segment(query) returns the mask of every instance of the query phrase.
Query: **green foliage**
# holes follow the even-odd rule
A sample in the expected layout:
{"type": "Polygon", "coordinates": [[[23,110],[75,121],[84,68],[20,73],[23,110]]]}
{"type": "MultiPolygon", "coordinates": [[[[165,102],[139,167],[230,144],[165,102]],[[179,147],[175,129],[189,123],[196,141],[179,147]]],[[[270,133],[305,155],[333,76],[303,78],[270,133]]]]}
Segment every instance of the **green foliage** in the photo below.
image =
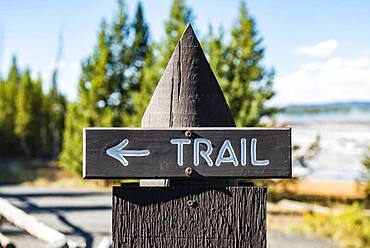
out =
{"type": "Polygon", "coordinates": [[[123,126],[132,126],[136,120],[132,116],[136,111],[133,105],[134,97],[140,89],[140,80],[144,79],[143,69],[144,61],[148,52],[148,43],[149,35],[148,26],[143,17],[142,7],[140,3],[138,4],[135,18],[133,21],[128,20],[125,2],[121,0],[118,3],[118,10],[110,24],[103,20],[100,27],[97,44],[93,52],[82,64],[82,73],[79,84],[79,94],[77,102],[69,107],[67,111],[67,117],[64,135],[63,149],[60,158],[61,164],[65,169],[73,174],[79,175],[81,171],[82,145],[82,128],[100,126],[100,127],[123,126]]]}
{"type": "Polygon", "coordinates": [[[266,107],[265,102],[272,98],[274,94],[272,88],[274,73],[272,69],[265,68],[261,63],[264,56],[264,49],[262,46],[262,41],[257,32],[254,19],[250,15],[244,2],[242,2],[238,19],[232,28],[231,35],[231,41],[224,45],[223,36],[222,32],[217,36],[213,35],[212,29],[210,30],[209,37],[206,41],[206,50],[209,56],[210,64],[218,79],[223,90],[224,94],[233,114],[237,126],[255,126],[259,124],[262,117],[271,117],[276,111],[276,109],[266,107]]]}
{"type": "MultiPolygon", "coordinates": [[[[35,111],[35,86],[31,78],[29,69],[25,71],[20,81],[19,88],[16,97],[15,133],[19,139],[23,151],[26,156],[30,156],[33,154],[30,148],[35,148],[34,143],[36,141],[33,136],[38,134],[32,132],[38,132],[39,127],[37,121],[38,116],[34,115],[35,111]]],[[[35,139],[39,140],[40,136],[35,139]]]]}
{"type": "MultiPolygon", "coordinates": [[[[53,89],[51,89],[48,95],[44,94],[42,88],[42,81],[40,77],[35,80],[32,79],[30,70],[26,70],[22,73],[18,68],[15,57],[13,57],[11,66],[7,79],[0,81],[0,107],[2,110],[0,113],[0,158],[23,157],[41,157],[50,158],[52,154],[49,147],[52,147],[52,141],[48,137],[48,132],[62,132],[64,124],[64,113],[60,113],[59,116],[61,125],[49,125],[54,121],[59,119],[53,113],[54,111],[49,106],[53,102],[61,99],[65,102],[65,98],[60,94],[56,95],[52,93],[53,89]]],[[[57,90],[55,84],[54,91],[57,90]]]]}
{"type": "Polygon", "coordinates": [[[15,133],[22,149],[22,153],[28,157],[41,155],[42,151],[43,139],[41,134],[43,126],[47,125],[42,118],[43,114],[43,106],[44,96],[42,90],[42,83],[41,79],[38,79],[34,82],[31,78],[30,71],[26,70],[22,76],[19,84],[15,100],[15,128],[14,126],[15,133]]]}
{"type": "Polygon", "coordinates": [[[48,125],[44,121],[42,117],[44,114],[43,109],[44,99],[45,97],[42,90],[42,81],[40,76],[37,80],[33,82],[32,87],[32,96],[27,96],[33,100],[31,100],[32,104],[31,111],[32,120],[30,130],[30,144],[32,144],[31,150],[33,155],[41,155],[42,151],[43,140],[41,135],[41,131],[44,125],[48,125]]]}
{"type": "MultiPolygon", "coordinates": [[[[138,4],[134,18],[131,22],[126,12],[127,8],[125,1],[121,0],[118,3],[118,10],[110,23],[103,21],[100,27],[97,44],[93,52],[82,64],[82,73],[79,84],[79,96],[72,113],[67,113],[67,119],[72,115],[76,115],[73,119],[76,127],[66,123],[65,136],[61,158],[61,164],[68,170],[79,173],[77,164],[70,162],[78,156],[82,157],[82,148],[80,142],[70,143],[82,137],[81,130],[77,128],[99,126],[139,126],[143,114],[163,71],[166,66],[175,47],[186,26],[193,18],[191,10],[186,4],[184,0],[173,0],[169,17],[165,22],[165,36],[160,43],[149,42],[149,30],[144,18],[142,6],[138,4]]],[[[265,69],[261,64],[264,51],[256,31],[254,22],[247,12],[246,6],[242,4],[240,15],[231,33],[231,40],[227,45],[223,40],[223,30],[216,35],[210,30],[209,38],[206,42],[206,51],[211,58],[210,63],[216,74],[239,126],[255,126],[263,116],[271,116],[275,110],[265,107],[265,102],[273,96],[272,87],[273,71],[265,69]]]]}
{"type": "MultiPolygon", "coordinates": [[[[224,41],[224,29],[221,27],[219,27],[218,34],[215,34],[212,26],[209,24],[209,30],[206,38],[203,43],[205,44],[205,49],[204,47],[205,53],[209,56],[207,58],[214,73],[217,78],[218,82],[223,90],[226,99],[231,97],[225,90],[230,84],[227,78],[229,72],[228,59],[228,48],[224,41]]],[[[228,101],[230,108],[231,108],[230,104],[228,101]]],[[[236,120],[234,114],[234,120],[236,120]]]]}
{"type": "MultiPolygon", "coordinates": [[[[0,156],[40,156],[56,158],[62,148],[60,156],[61,164],[68,171],[79,176],[81,172],[82,146],[82,128],[98,126],[139,126],[143,114],[154,90],[186,25],[193,19],[192,11],[186,4],[185,0],[173,0],[168,19],[165,22],[165,37],[158,43],[151,42],[141,3],[138,4],[133,19],[129,18],[125,1],[118,0],[118,9],[110,23],[103,20],[99,29],[96,46],[90,55],[81,63],[82,71],[78,86],[78,97],[75,103],[67,104],[66,98],[59,92],[57,85],[57,69],[53,71],[52,85],[48,92],[44,95],[41,78],[33,81],[30,70],[22,71],[17,66],[16,57],[13,58],[9,74],[0,81],[0,156]]],[[[210,63],[223,89],[238,126],[257,126],[262,116],[271,116],[275,110],[265,107],[265,102],[273,96],[272,88],[273,71],[261,66],[264,51],[253,20],[250,16],[244,3],[240,11],[240,15],[232,30],[230,42],[224,43],[224,32],[221,27],[218,33],[214,34],[211,27],[205,49],[210,58],[210,63]]]]}
{"type": "Polygon", "coordinates": [[[139,2],[136,12],[135,16],[135,20],[133,22],[132,27],[135,35],[134,40],[132,46],[130,50],[132,53],[131,57],[135,60],[133,63],[134,72],[132,74],[131,80],[133,80],[133,83],[137,88],[143,79],[143,75],[142,69],[143,71],[144,65],[149,67],[148,63],[145,63],[146,58],[150,49],[150,47],[148,43],[149,39],[149,28],[144,19],[143,9],[141,3],[139,2]]]}
{"type": "Polygon", "coordinates": [[[180,38],[187,24],[191,22],[193,19],[192,11],[186,4],[184,0],[174,0],[170,10],[170,14],[169,18],[165,22],[165,33],[166,35],[164,40],[160,43],[161,49],[160,47],[161,58],[160,63],[162,70],[164,70],[176,46],[176,45],[180,38]]]}
{"type": "Polygon", "coordinates": [[[210,65],[213,70],[219,78],[219,84],[226,86],[226,76],[228,72],[227,63],[227,48],[224,43],[224,29],[221,27],[219,27],[218,34],[215,34],[212,26],[209,24],[209,30],[206,38],[203,43],[205,44],[205,51],[209,58],[208,58],[210,65]]]}
{"type": "Polygon", "coordinates": [[[16,110],[15,101],[16,96],[21,74],[18,69],[16,57],[12,57],[12,61],[9,73],[7,79],[0,83],[0,139],[1,139],[0,146],[0,152],[3,157],[10,153],[15,153],[20,152],[16,149],[17,139],[14,131],[16,110]]]}
{"type": "Polygon", "coordinates": [[[160,76],[157,62],[154,56],[153,49],[147,51],[147,55],[144,62],[144,66],[141,75],[139,90],[132,95],[133,103],[134,108],[135,106],[135,112],[132,117],[132,122],[134,126],[140,126],[142,117],[151,98],[151,97],[160,78],[160,76]]]}
{"type": "MultiPolygon", "coordinates": [[[[108,67],[112,60],[112,56],[109,50],[109,41],[107,33],[107,24],[102,21],[98,38],[98,44],[94,52],[82,65],[82,73],[79,85],[79,104],[86,114],[90,126],[100,125],[101,120],[101,116],[106,108],[111,93],[110,88],[114,87],[107,75],[108,67]]],[[[118,104],[114,104],[116,110],[119,109],[118,104]]]]}
{"type": "MultiPolygon", "coordinates": [[[[109,87],[111,87],[107,74],[108,65],[108,60],[111,61],[112,57],[108,47],[109,40],[107,36],[107,24],[102,21],[98,38],[98,44],[94,52],[82,65],[82,73],[79,85],[79,99],[78,103],[72,103],[68,105],[65,123],[64,138],[62,152],[60,155],[60,165],[68,172],[73,175],[81,176],[82,168],[82,130],[84,127],[97,126],[102,126],[103,122],[108,126],[113,125],[113,120],[112,109],[107,109],[107,104],[109,96],[109,87]]],[[[116,116],[118,122],[120,117],[116,116]]]]}
{"type": "Polygon", "coordinates": [[[148,27],[143,18],[142,8],[139,3],[135,20],[131,24],[128,20],[124,1],[119,1],[118,11],[111,24],[103,21],[101,25],[98,37],[98,43],[92,55],[86,59],[82,66],[82,75],[80,79],[79,92],[79,102],[86,112],[90,126],[101,126],[103,121],[105,125],[116,126],[127,126],[131,125],[131,119],[126,115],[131,115],[134,111],[131,98],[133,93],[138,91],[139,80],[142,78],[141,73],[148,48],[148,27]],[[101,114],[105,116],[104,120],[100,119],[101,114]]]}
{"type": "Polygon", "coordinates": [[[363,207],[360,204],[356,203],[351,206],[346,207],[344,211],[337,215],[333,214],[328,215],[318,214],[309,214],[305,216],[305,220],[311,232],[317,233],[327,237],[329,237],[340,242],[344,247],[355,248],[370,247],[370,217],[366,213],[363,207]]]}
{"type": "MultiPolygon", "coordinates": [[[[174,0],[171,6],[169,18],[165,22],[165,38],[159,43],[152,43],[147,48],[147,52],[144,61],[143,67],[139,74],[140,78],[138,81],[140,82],[138,91],[133,93],[132,97],[135,110],[134,114],[132,116],[132,124],[135,126],[140,126],[141,120],[155,88],[173,52],[177,43],[187,24],[193,19],[191,9],[186,5],[184,0],[174,0]]],[[[136,19],[140,19],[139,14],[136,19]]]]}
{"type": "Polygon", "coordinates": [[[42,107],[43,112],[41,116],[43,121],[46,124],[42,126],[41,133],[43,143],[42,144],[42,152],[45,154],[51,154],[52,159],[56,159],[61,151],[61,149],[63,138],[64,127],[66,108],[67,101],[64,95],[59,92],[57,79],[58,77],[58,68],[53,69],[51,86],[48,92],[44,97],[42,107]]]}
{"type": "Polygon", "coordinates": [[[158,81],[160,76],[157,66],[153,51],[156,49],[156,44],[149,44],[149,32],[147,24],[144,22],[142,5],[139,3],[137,7],[135,18],[133,25],[135,36],[132,50],[137,60],[134,65],[135,67],[134,79],[135,91],[132,91],[131,95],[133,111],[130,117],[131,121],[130,122],[132,126],[140,126],[142,116],[153,92],[154,88],[158,81]]]}
{"type": "Polygon", "coordinates": [[[60,156],[60,163],[63,168],[72,175],[81,176],[82,170],[82,156],[80,148],[82,147],[82,129],[88,126],[87,120],[80,109],[78,105],[74,103],[69,103],[67,109],[67,113],[65,121],[65,126],[64,137],[63,148],[62,152],[60,156]]]}

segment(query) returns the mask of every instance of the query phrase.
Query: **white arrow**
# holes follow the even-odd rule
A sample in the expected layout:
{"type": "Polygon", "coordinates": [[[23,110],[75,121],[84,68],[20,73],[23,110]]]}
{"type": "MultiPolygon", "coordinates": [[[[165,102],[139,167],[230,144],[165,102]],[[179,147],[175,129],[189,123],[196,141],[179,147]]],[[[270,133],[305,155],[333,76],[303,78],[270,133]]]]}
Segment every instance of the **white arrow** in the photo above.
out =
{"type": "Polygon", "coordinates": [[[129,140],[127,139],[122,140],[119,144],[110,148],[106,150],[106,154],[118,160],[123,166],[127,166],[128,165],[128,161],[125,158],[125,156],[147,156],[151,153],[150,152],[149,150],[123,150],[123,149],[129,142],[129,140]]]}

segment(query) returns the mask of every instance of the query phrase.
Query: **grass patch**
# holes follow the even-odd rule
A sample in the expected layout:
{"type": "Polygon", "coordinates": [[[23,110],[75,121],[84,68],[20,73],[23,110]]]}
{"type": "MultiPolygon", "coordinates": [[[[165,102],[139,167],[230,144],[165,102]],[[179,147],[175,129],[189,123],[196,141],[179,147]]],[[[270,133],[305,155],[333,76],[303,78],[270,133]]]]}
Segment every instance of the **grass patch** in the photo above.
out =
{"type": "Polygon", "coordinates": [[[370,218],[361,204],[357,203],[353,203],[353,204],[345,206],[339,214],[326,214],[308,213],[302,216],[298,215],[268,215],[268,227],[274,230],[287,233],[295,233],[307,235],[316,235],[332,239],[342,247],[351,248],[364,248],[370,247],[370,218]]]}
{"type": "Polygon", "coordinates": [[[327,215],[319,214],[308,214],[304,216],[305,223],[308,230],[310,232],[319,234],[337,241],[345,247],[352,248],[357,248],[370,247],[370,217],[366,215],[364,208],[359,204],[359,203],[355,203],[351,205],[346,207],[341,213],[337,215],[331,214],[327,215]]]}

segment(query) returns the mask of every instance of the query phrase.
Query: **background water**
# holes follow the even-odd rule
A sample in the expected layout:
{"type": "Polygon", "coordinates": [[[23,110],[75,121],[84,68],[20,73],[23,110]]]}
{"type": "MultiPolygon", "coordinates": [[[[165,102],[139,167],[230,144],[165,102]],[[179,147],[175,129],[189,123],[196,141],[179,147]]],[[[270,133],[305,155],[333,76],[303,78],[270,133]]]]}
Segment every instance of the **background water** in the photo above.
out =
{"type": "Polygon", "coordinates": [[[344,121],[352,122],[356,121],[365,122],[369,122],[370,124],[370,110],[364,111],[363,111],[355,109],[354,110],[346,111],[347,112],[341,111],[326,112],[310,113],[293,114],[287,113],[281,113],[277,114],[277,120],[280,121],[290,121],[294,122],[299,121],[337,121],[346,122],[344,121]]]}
{"type": "MultiPolygon", "coordinates": [[[[281,114],[277,115],[277,122],[285,124],[292,127],[292,141],[293,145],[298,145],[302,148],[294,153],[293,157],[304,153],[308,146],[314,142],[317,136],[320,136],[320,151],[312,160],[306,161],[312,170],[308,175],[309,179],[332,180],[339,180],[354,181],[360,178],[364,168],[361,161],[370,143],[370,111],[351,111],[349,112],[313,113],[314,114],[281,114]]],[[[293,174],[301,174],[302,168],[294,167],[293,174]]],[[[309,170],[303,170],[307,173],[309,170]]]]}

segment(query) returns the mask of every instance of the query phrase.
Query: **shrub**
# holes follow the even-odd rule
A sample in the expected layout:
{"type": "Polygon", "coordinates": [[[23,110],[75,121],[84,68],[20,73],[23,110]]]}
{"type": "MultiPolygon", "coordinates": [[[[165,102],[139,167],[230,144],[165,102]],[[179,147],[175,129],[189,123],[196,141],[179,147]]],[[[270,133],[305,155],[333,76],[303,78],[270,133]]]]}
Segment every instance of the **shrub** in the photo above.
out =
{"type": "Polygon", "coordinates": [[[359,203],[355,203],[352,205],[347,207],[339,214],[331,214],[327,215],[319,214],[309,214],[305,215],[304,219],[308,225],[309,231],[314,232],[319,234],[333,239],[337,241],[345,247],[352,248],[359,248],[370,247],[370,217],[366,213],[363,207],[359,203]]]}

